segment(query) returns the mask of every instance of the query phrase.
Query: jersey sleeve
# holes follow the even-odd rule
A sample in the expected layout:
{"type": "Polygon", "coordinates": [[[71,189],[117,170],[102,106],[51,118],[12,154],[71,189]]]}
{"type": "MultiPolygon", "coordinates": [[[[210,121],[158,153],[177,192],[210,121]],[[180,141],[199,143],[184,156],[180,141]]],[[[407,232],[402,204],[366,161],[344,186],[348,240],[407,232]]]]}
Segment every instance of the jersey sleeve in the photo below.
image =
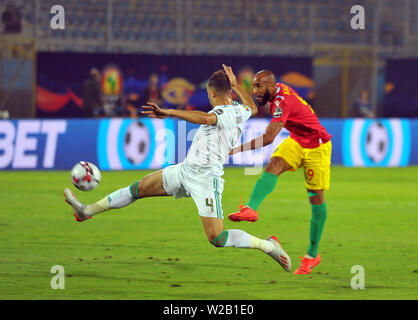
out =
{"type": "Polygon", "coordinates": [[[285,125],[289,115],[289,109],[286,105],[284,99],[276,98],[273,102],[271,108],[272,119],[271,122],[283,122],[285,125]]]}
{"type": "Polygon", "coordinates": [[[233,105],[227,106],[223,106],[215,109],[210,112],[216,114],[217,118],[217,126],[221,128],[233,128],[246,121],[251,117],[252,113],[251,109],[245,105],[239,104],[234,101],[233,105]]]}

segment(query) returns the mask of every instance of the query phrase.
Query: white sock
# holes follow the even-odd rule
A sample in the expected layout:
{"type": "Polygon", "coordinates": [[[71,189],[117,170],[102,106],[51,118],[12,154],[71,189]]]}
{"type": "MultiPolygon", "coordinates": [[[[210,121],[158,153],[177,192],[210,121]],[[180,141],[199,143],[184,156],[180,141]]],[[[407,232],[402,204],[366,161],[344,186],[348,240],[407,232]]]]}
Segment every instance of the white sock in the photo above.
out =
{"type": "Polygon", "coordinates": [[[251,235],[244,231],[239,229],[231,229],[227,231],[228,233],[228,238],[225,244],[225,247],[246,248],[253,248],[258,249],[266,253],[271,252],[274,248],[272,243],[268,241],[260,239],[251,235]]]}
{"type": "Polygon", "coordinates": [[[88,217],[90,217],[96,214],[104,212],[110,209],[109,204],[108,198],[106,195],[106,197],[92,204],[88,205],[86,205],[86,207],[84,211],[84,215],[88,217]]]}
{"type": "Polygon", "coordinates": [[[274,248],[273,243],[272,243],[269,241],[260,239],[256,237],[252,236],[251,237],[251,248],[255,248],[260,250],[266,253],[268,253],[272,252],[274,248]]]}
{"type": "Polygon", "coordinates": [[[132,198],[130,190],[130,187],[126,187],[118,190],[112,193],[108,196],[109,204],[110,209],[121,208],[127,206],[135,201],[137,199],[132,198]]]}
{"type": "Polygon", "coordinates": [[[251,235],[239,229],[232,229],[225,231],[228,232],[228,237],[226,242],[224,246],[226,247],[245,248],[249,248],[251,243],[251,235]]]}
{"type": "Polygon", "coordinates": [[[86,206],[84,214],[89,217],[106,211],[110,209],[121,208],[126,206],[130,204],[136,200],[132,198],[130,191],[130,187],[126,187],[118,190],[110,194],[101,200],[94,203],[86,206]]]}

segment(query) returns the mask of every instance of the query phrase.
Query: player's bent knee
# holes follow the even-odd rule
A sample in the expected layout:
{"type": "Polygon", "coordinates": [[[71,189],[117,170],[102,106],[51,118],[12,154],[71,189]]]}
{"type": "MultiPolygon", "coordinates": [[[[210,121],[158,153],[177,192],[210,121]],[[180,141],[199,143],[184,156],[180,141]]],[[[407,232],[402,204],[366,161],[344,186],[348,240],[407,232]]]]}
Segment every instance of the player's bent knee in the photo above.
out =
{"type": "Polygon", "coordinates": [[[228,238],[228,232],[227,230],[223,230],[220,234],[216,235],[208,235],[208,239],[213,246],[218,247],[224,247],[226,242],[228,238]]]}
{"type": "Polygon", "coordinates": [[[140,181],[139,181],[132,183],[129,187],[129,188],[132,198],[136,200],[140,198],[139,193],[139,187],[140,181]]]}
{"type": "Polygon", "coordinates": [[[279,175],[284,172],[290,169],[290,167],[285,160],[279,157],[272,157],[266,167],[265,171],[277,175],[279,175]]]}
{"type": "Polygon", "coordinates": [[[146,190],[145,185],[143,181],[144,180],[140,180],[138,186],[138,190],[139,198],[143,198],[146,197],[146,190]]]}
{"type": "Polygon", "coordinates": [[[145,197],[146,197],[144,185],[143,180],[139,181],[138,181],[130,185],[130,191],[133,198],[137,200],[138,199],[145,197]]]}

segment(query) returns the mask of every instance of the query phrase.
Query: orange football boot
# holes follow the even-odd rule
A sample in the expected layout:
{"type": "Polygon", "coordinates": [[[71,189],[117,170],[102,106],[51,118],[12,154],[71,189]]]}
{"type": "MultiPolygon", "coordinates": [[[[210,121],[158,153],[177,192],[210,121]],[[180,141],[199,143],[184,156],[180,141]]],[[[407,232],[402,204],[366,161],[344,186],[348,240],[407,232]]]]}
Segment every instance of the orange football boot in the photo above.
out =
{"type": "Polygon", "coordinates": [[[243,221],[254,222],[258,220],[258,215],[257,211],[254,210],[247,206],[240,206],[240,211],[231,214],[227,217],[232,221],[236,222],[243,221]]]}
{"type": "Polygon", "coordinates": [[[298,269],[294,272],[292,273],[297,274],[309,274],[315,266],[316,266],[320,263],[321,259],[320,255],[318,253],[316,258],[313,258],[301,257],[301,264],[298,269]]]}

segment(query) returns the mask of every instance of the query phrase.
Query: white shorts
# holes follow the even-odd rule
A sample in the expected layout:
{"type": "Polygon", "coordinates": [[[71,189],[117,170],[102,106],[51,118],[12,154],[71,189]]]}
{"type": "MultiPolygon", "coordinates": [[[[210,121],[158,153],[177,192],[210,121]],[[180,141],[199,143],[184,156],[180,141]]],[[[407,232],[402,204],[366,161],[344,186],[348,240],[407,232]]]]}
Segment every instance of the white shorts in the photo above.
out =
{"type": "Polygon", "coordinates": [[[168,195],[172,195],[176,198],[188,197],[192,197],[198,209],[199,216],[212,217],[223,219],[223,213],[221,201],[224,184],[224,179],[218,177],[214,177],[209,175],[205,175],[205,170],[194,168],[184,163],[170,166],[163,169],[163,186],[168,195]]]}

